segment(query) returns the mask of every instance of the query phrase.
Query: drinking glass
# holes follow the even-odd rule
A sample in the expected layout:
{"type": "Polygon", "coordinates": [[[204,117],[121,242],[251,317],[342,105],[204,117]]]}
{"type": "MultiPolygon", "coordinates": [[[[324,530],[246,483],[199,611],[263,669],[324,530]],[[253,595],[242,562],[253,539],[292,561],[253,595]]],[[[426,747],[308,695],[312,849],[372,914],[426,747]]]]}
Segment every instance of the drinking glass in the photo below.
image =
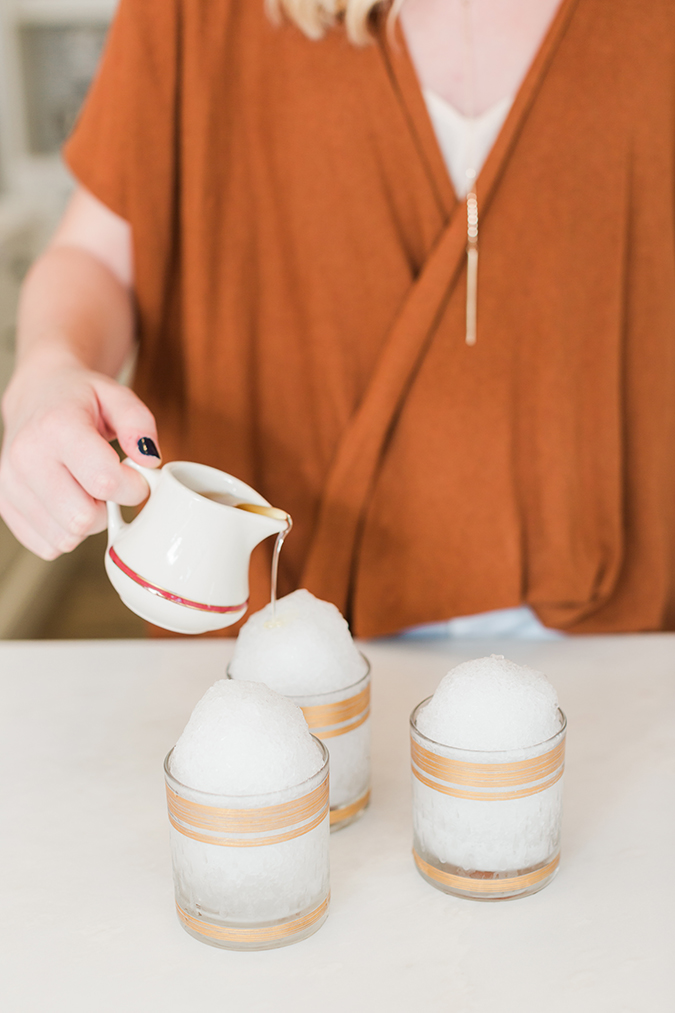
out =
{"type": "Polygon", "coordinates": [[[367,668],[365,675],[357,682],[341,690],[318,694],[288,697],[301,708],[311,732],[327,746],[330,754],[331,775],[330,792],[330,828],[334,831],[349,825],[362,815],[370,800],[370,663],[364,658],[367,668]]]}
{"type": "MultiPolygon", "coordinates": [[[[330,831],[341,829],[361,817],[370,800],[370,662],[362,655],[366,668],[364,676],[354,684],[339,690],[315,694],[296,695],[284,694],[302,709],[311,733],[328,747],[330,758],[330,831]]],[[[228,667],[227,678],[233,678],[228,667]]]]}
{"type": "Polygon", "coordinates": [[[465,750],[436,742],[423,735],[417,728],[417,717],[428,702],[428,698],[417,706],[410,717],[413,785],[413,856],[419,872],[431,885],[444,892],[477,900],[496,900],[526,896],[542,889],[555,877],[559,862],[566,719],[560,710],[561,728],[552,738],[527,748],[496,751],[465,750]]]}
{"type": "Polygon", "coordinates": [[[319,742],[324,761],[319,771],[302,783],[271,793],[252,795],[227,795],[195,790],[177,781],[171,774],[171,751],[164,762],[171,840],[171,846],[177,914],[185,930],[196,938],[211,945],[230,949],[251,950],[279,947],[308,937],[325,922],[329,901],[329,757],[327,748],[319,742]]]}

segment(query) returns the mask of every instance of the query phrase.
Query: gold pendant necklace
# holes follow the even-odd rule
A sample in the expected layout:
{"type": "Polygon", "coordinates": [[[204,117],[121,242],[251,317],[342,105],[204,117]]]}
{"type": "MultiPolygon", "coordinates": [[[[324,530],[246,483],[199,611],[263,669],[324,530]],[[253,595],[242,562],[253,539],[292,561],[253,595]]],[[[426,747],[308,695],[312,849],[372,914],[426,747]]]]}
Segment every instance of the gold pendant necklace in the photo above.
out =
{"type": "Polygon", "coordinates": [[[465,82],[466,106],[469,119],[469,142],[467,146],[467,163],[465,172],[469,185],[469,191],[466,196],[467,230],[467,270],[466,293],[465,338],[466,346],[475,346],[477,337],[477,296],[478,274],[478,228],[479,218],[476,185],[477,174],[476,167],[475,123],[476,112],[475,55],[473,34],[471,0],[459,0],[462,8],[465,58],[464,78],[465,82]]]}
{"type": "Polygon", "coordinates": [[[476,344],[477,312],[478,251],[478,205],[476,193],[472,191],[467,194],[467,265],[466,310],[466,331],[465,340],[467,345],[472,346],[476,344]]]}

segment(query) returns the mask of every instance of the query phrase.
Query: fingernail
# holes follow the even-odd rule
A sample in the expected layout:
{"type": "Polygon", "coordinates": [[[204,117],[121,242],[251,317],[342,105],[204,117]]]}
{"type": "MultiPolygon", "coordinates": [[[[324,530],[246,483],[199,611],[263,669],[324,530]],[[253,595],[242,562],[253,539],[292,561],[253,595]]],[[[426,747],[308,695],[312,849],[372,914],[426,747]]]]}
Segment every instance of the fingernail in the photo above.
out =
{"type": "Polygon", "coordinates": [[[155,457],[159,459],[160,455],[154,442],[150,437],[142,437],[137,442],[137,446],[140,453],[146,456],[155,457]]]}

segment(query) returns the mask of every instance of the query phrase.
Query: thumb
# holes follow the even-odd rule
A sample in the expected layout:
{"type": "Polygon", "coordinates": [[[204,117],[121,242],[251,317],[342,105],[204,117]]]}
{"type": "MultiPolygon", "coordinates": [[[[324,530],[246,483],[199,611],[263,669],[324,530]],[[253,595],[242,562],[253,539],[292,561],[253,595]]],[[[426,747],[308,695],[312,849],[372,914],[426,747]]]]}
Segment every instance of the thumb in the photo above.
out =
{"type": "Polygon", "coordinates": [[[161,466],[161,455],[155,420],[153,414],[134,392],[128,388],[114,382],[104,382],[95,386],[102,418],[109,431],[114,435],[125,454],[137,463],[151,468],[161,466]]]}

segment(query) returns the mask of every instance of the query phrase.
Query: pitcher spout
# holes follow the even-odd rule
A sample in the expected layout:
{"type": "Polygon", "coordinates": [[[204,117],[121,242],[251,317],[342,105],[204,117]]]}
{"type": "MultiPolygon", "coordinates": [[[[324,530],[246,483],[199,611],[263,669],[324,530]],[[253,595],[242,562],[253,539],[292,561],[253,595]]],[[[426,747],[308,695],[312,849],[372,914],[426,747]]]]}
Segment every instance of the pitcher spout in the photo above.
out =
{"type": "Polygon", "coordinates": [[[287,512],[272,506],[247,502],[242,502],[235,505],[237,509],[251,515],[249,527],[249,531],[254,540],[252,544],[256,545],[272,534],[279,534],[290,529],[292,525],[291,517],[287,512]]]}

